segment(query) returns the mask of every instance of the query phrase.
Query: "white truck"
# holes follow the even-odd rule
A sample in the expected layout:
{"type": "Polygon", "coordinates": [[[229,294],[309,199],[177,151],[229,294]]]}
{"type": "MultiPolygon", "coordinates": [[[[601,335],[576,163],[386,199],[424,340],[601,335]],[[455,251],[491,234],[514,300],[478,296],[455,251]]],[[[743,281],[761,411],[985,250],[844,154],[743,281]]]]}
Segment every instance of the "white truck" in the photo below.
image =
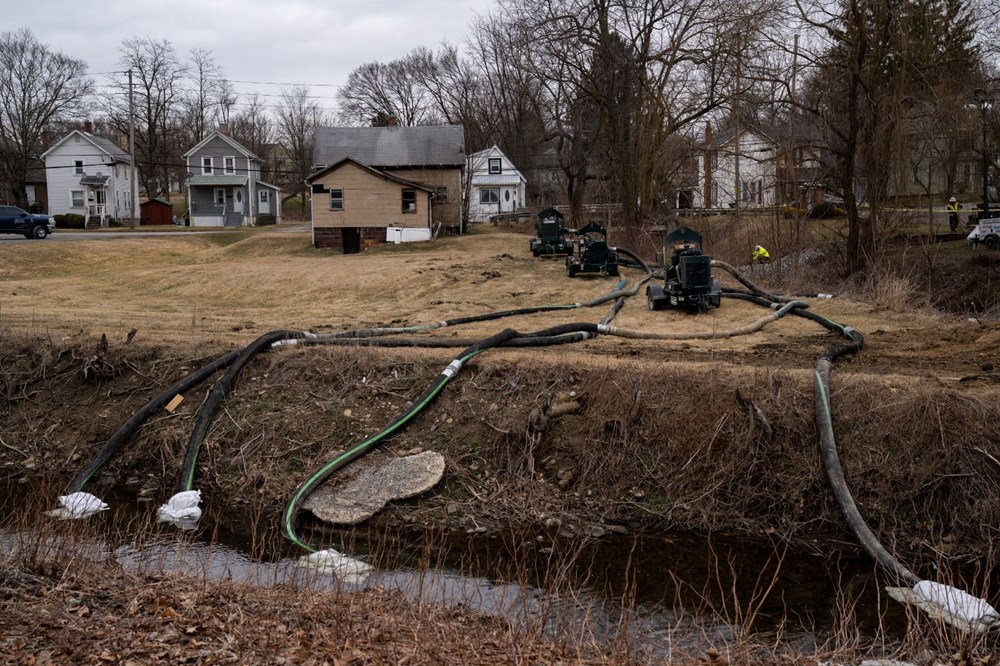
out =
{"type": "Polygon", "coordinates": [[[991,217],[979,221],[967,237],[967,241],[974,250],[981,244],[988,248],[993,250],[1000,249],[1000,217],[991,217]]]}

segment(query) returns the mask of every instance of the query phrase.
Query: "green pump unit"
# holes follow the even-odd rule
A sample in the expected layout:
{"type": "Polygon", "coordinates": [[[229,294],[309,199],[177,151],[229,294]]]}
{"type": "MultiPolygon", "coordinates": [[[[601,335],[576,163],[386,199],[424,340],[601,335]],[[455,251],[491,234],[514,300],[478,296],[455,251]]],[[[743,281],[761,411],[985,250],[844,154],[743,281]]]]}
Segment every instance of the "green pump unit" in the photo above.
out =
{"type": "Polygon", "coordinates": [[[533,256],[562,255],[572,254],[573,249],[573,243],[566,235],[568,230],[563,227],[563,215],[554,208],[548,208],[539,212],[536,224],[536,236],[530,240],[530,248],[533,256]]]}
{"type": "Polygon", "coordinates": [[[701,234],[687,227],[682,226],[666,235],[664,242],[664,257],[669,252],[669,262],[665,262],[664,271],[664,285],[651,285],[646,288],[649,310],[659,310],[665,307],[672,307],[692,311],[703,312],[712,307],[719,307],[721,299],[721,286],[717,278],[712,275],[711,257],[702,253],[703,238],[701,234]]]}
{"type": "Polygon", "coordinates": [[[617,276],[619,272],[618,255],[614,248],[608,246],[606,228],[591,222],[578,230],[569,230],[577,235],[576,241],[571,246],[571,251],[573,247],[577,250],[566,257],[566,275],[571,278],[579,274],[594,273],[617,276]]]}

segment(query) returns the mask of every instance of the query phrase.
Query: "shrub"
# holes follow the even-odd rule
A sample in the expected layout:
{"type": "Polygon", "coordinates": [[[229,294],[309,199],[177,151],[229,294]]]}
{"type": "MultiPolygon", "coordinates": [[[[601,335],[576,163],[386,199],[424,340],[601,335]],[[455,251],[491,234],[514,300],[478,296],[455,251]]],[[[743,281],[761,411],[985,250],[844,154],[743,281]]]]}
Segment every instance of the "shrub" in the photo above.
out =
{"type": "Polygon", "coordinates": [[[58,215],[53,216],[56,223],[57,228],[76,229],[84,229],[84,215],[72,214],[58,215]]]}
{"type": "Polygon", "coordinates": [[[825,219],[846,216],[846,211],[829,202],[822,202],[817,204],[808,212],[807,217],[814,219],[825,219]]]}
{"type": "Polygon", "coordinates": [[[784,206],[782,210],[783,216],[786,219],[792,219],[796,217],[806,217],[808,213],[806,209],[794,207],[795,206],[784,206]]]}

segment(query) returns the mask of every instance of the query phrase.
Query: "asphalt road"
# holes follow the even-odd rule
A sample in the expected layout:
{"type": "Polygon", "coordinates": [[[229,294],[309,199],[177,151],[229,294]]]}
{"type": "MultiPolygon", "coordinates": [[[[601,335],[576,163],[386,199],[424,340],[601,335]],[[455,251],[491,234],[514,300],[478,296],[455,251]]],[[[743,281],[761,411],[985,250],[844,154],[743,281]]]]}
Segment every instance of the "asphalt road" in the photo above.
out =
{"type": "MultiPolygon", "coordinates": [[[[186,236],[219,233],[231,233],[242,228],[227,228],[209,231],[204,230],[194,231],[93,231],[89,232],[79,231],[58,230],[43,240],[28,239],[18,234],[0,234],[0,247],[10,244],[31,243],[61,241],[133,239],[186,236]]],[[[297,223],[271,227],[267,230],[280,233],[285,232],[306,231],[310,228],[307,223],[297,223]]]]}

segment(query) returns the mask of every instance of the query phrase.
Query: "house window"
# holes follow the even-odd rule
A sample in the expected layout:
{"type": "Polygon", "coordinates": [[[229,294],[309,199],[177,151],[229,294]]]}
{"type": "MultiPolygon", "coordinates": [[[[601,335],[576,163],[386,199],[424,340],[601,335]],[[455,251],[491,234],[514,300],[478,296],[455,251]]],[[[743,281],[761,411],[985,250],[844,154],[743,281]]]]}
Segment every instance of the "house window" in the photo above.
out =
{"type": "Polygon", "coordinates": [[[448,203],[448,187],[434,187],[434,198],[436,202],[443,203],[448,203]]]}
{"type": "Polygon", "coordinates": [[[342,189],[330,189],[330,210],[344,210],[344,194],[342,189]]]}
{"type": "Polygon", "coordinates": [[[499,188],[482,188],[480,191],[480,204],[499,204],[500,199],[499,196],[499,188]]]}
{"type": "Polygon", "coordinates": [[[202,157],[202,175],[211,175],[213,172],[213,157],[202,157]]]}
{"type": "Polygon", "coordinates": [[[225,174],[236,174],[235,161],[235,157],[224,157],[224,168],[225,174]]]}
{"type": "Polygon", "coordinates": [[[269,191],[263,190],[259,192],[260,196],[260,203],[265,204],[269,203],[269,191]]]}
{"type": "Polygon", "coordinates": [[[404,189],[402,192],[402,213],[416,213],[417,206],[416,199],[416,190],[404,189]]]}
{"type": "Polygon", "coordinates": [[[84,199],[84,190],[70,190],[71,198],[71,207],[76,208],[81,208],[85,206],[84,199]]]}
{"type": "Polygon", "coordinates": [[[216,205],[225,205],[225,188],[214,188],[214,200],[216,205]]]}
{"type": "Polygon", "coordinates": [[[75,160],[74,163],[74,173],[77,175],[84,175],[85,171],[84,170],[84,160],[75,160]]]}
{"type": "Polygon", "coordinates": [[[116,179],[119,175],[118,170],[118,166],[119,165],[115,164],[113,165],[112,166],[113,175],[116,179]]]}
{"type": "Polygon", "coordinates": [[[502,163],[500,158],[489,158],[488,170],[489,174],[502,174],[502,163]]]}

